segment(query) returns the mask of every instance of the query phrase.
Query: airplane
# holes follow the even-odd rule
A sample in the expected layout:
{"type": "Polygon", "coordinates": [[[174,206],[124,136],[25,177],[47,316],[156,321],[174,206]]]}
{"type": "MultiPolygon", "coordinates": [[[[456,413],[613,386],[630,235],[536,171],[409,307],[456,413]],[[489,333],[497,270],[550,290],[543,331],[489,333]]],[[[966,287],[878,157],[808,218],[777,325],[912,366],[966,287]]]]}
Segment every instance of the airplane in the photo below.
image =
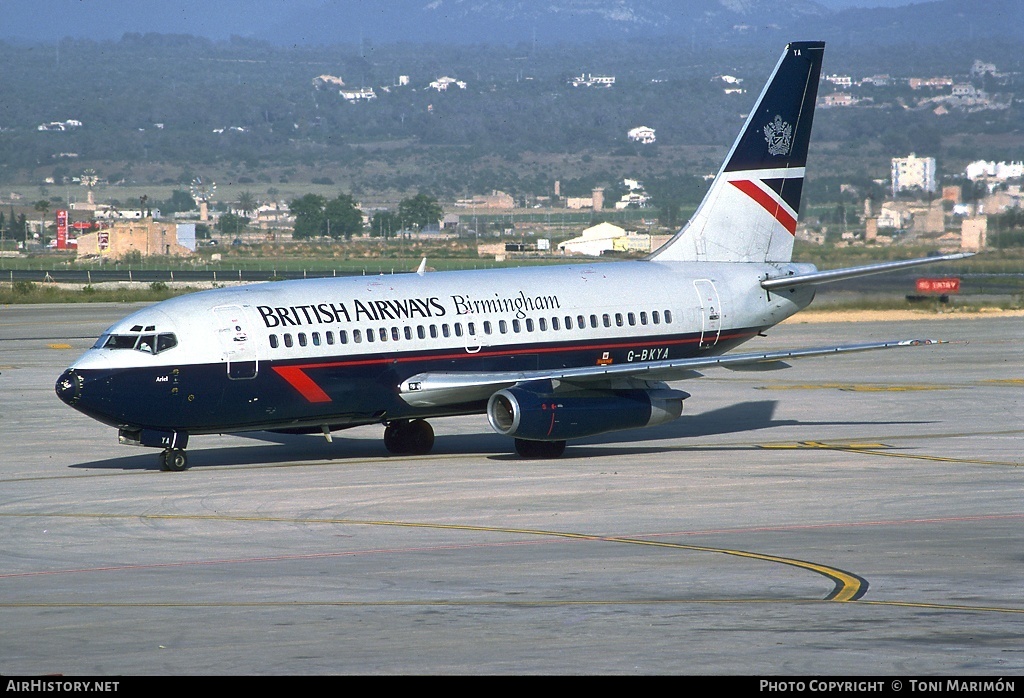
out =
{"type": "Polygon", "coordinates": [[[181,472],[188,467],[186,447],[191,436],[256,431],[323,434],[360,425],[383,424],[385,448],[392,454],[427,454],[435,444],[430,418],[483,414],[494,431],[513,438],[516,452],[525,458],[558,458],[568,441],[613,431],[663,424],[679,418],[688,393],[668,385],[714,367],[752,370],[788,367],[788,359],[934,344],[936,340],[910,340],[772,352],[728,353],[809,305],[819,284],[970,256],[955,254],[825,271],[791,261],[824,46],[823,42],[788,43],[701,204],[691,219],[666,244],[641,260],[468,271],[417,273],[272,282],[191,293],[149,306],[112,325],[55,383],[60,400],[104,424],[117,428],[120,443],[160,448],[160,469],[181,472]]]}

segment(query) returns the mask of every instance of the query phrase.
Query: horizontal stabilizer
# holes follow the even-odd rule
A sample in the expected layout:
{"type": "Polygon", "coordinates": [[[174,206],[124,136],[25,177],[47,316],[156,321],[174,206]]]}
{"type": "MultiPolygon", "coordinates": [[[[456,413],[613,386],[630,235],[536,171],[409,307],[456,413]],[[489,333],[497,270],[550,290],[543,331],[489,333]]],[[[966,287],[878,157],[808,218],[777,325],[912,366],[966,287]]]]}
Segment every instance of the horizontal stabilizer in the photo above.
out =
{"type": "Polygon", "coordinates": [[[814,272],[767,279],[761,282],[761,287],[769,291],[811,284],[822,284],[852,278],[888,272],[927,264],[964,259],[974,255],[974,253],[960,253],[949,255],[881,263],[849,268],[814,272]]]}

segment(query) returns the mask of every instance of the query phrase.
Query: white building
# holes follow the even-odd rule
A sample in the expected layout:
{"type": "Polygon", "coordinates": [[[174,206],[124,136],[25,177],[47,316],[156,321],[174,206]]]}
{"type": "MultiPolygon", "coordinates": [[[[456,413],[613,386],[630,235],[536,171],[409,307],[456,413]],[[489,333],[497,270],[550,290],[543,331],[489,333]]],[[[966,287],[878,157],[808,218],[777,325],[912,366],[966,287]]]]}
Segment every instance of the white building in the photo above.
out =
{"type": "Polygon", "coordinates": [[[656,141],[655,129],[644,126],[638,126],[628,131],[627,134],[629,140],[645,144],[650,144],[656,141]]]}
{"type": "Polygon", "coordinates": [[[586,74],[582,74],[573,78],[570,82],[574,87],[585,86],[590,87],[594,86],[605,87],[612,87],[615,83],[616,78],[613,76],[605,76],[586,74]]]}
{"type": "Polygon", "coordinates": [[[599,256],[605,252],[615,249],[615,241],[626,236],[626,232],[623,228],[607,222],[603,222],[583,231],[580,236],[563,242],[558,245],[559,251],[563,253],[599,256]]]}
{"type": "Polygon", "coordinates": [[[893,196],[902,191],[919,188],[923,191],[933,193],[937,191],[936,172],[936,162],[933,157],[919,158],[912,152],[907,158],[892,158],[891,163],[891,172],[892,192],[893,196]]]}
{"type": "Polygon", "coordinates": [[[990,179],[1002,181],[1024,177],[1024,162],[1020,161],[1014,162],[999,162],[979,160],[969,164],[965,170],[967,178],[973,181],[984,179],[990,179]]]}
{"type": "Polygon", "coordinates": [[[825,95],[822,99],[822,107],[840,107],[851,106],[857,104],[859,100],[848,93],[836,92],[829,95],[825,95]]]}
{"type": "Polygon", "coordinates": [[[466,89],[467,83],[447,76],[443,76],[434,81],[429,84],[429,87],[441,92],[447,91],[450,86],[454,85],[461,89],[466,89]]]}
{"type": "Polygon", "coordinates": [[[378,98],[373,88],[369,88],[362,88],[358,90],[339,90],[340,95],[346,100],[352,103],[372,100],[378,98]]]}

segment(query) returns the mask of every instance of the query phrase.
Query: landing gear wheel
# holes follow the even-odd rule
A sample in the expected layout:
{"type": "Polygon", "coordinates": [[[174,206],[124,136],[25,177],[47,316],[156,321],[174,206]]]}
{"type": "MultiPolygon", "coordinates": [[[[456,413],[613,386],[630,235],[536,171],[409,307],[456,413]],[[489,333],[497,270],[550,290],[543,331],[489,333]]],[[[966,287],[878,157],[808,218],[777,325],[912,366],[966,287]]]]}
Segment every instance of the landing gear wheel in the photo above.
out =
{"type": "Polygon", "coordinates": [[[429,423],[420,419],[411,421],[403,420],[389,423],[385,429],[384,438],[385,447],[390,453],[398,455],[425,455],[431,451],[434,443],[434,433],[429,423]]]}
{"type": "Polygon", "coordinates": [[[384,444],[389,453],[396,454],[401,454],[405,451],[402,450],[401,431],[409,423],[405,421],[395,421],[387,424],[384,434],[384,444]]]}
{"type": "Polygon", "coordinates": [[[429,423],[424,420],[418,419],[409,423],[407,427],[407,443],[409,450],[408,452],[415,455],[427,455],[432,449],[435,439],[433,430],[429,423]]]}
{"type": "Polygon", "coordinates": [[[187,456],[184,449],[176,448],[172,449],[167,449],[161,453],[160,458],[161,469],[165,471],[180,472],[188,468],[187,456]]]}
{"type": "Polygon", "coordinates": [[[523,458],[536,459],[553,459],[561,457],[564,453],[566,446],[566,441],[562,440],[558,441],[534,441],[516,438],[515,441],[515,448],[517,453],[523,458]]]}

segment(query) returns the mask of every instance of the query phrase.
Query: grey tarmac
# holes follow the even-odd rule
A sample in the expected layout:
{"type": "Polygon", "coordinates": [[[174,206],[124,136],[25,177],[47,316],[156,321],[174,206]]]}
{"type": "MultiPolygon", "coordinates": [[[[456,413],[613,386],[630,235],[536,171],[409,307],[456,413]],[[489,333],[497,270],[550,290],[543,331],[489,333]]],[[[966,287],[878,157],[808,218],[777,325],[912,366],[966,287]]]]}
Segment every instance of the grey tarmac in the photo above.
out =
{"type": "Polygon", "coordinates": [[[717,371],[677,385],[693,394],[676,423],[573,442],[560,460],[529,461],[513,456],[511,440],[491,433],[483,416],[435,420],[436,444],[432,456],[389,457],[377,426],[336,432],[331,445],[322,436],[246,435],[195,437],[190,444],[190,471],[160,472],[156,450],[118,446],[115,432],[64,406],[54,395],[54,380],[108,325],[135,307],[91,305],[0,306],[0,675],[608,674],[1018,676],[1024,671],[1024,447],[1024,322],[1018,317],[950,318],[940,321],[786,323],[743,347],[752,351],[922,337],[952,340],[946,345],[797,361],[789,370],[757,373],[717,371]]]}

